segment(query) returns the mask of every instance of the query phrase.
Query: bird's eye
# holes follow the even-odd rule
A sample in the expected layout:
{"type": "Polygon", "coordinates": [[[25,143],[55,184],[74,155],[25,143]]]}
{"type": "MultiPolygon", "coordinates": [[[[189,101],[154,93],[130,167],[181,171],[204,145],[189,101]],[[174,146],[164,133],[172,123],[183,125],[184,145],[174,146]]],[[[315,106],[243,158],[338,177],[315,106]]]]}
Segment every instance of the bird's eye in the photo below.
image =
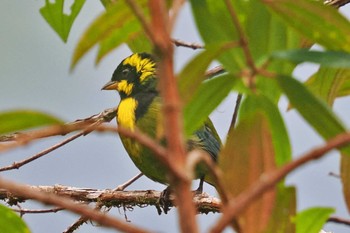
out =
{"type": "Polygon", "coordinates": [[[122,71],[123,76],[127,76],[129,74],[130,70],[127,68],[123,70],[122,71]]]}

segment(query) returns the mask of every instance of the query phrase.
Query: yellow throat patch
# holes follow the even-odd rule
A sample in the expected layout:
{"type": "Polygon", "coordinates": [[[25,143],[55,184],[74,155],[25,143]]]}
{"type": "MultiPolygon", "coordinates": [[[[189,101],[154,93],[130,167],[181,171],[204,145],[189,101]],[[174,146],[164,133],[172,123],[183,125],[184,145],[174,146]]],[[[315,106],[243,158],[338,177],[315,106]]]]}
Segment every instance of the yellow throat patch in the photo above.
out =
{"type": "Polygon", "coordinates": [[[129,83],[125,80],[123,80],[119,82],[118,85],[118,92],[123,92],[127,95],[130,95],[132,91],[133,87],[133,84],[131,83],[129,83]]]}
{"type": "Polygon", "coordinates": [[[117,120],[118,124],[122,126],[131,130],[134,130],[136,122],[136,117],[135,113],[138,103],[136,99],[130,97],[121,101],[117,110],[117,120]]]}
{"type": "Polygon", "coordinates": [[[130,65],[136,68],[137,73],[141,73],[140,80],[141,82],[145,80],[149,75],[151,75],[155,74],[156,69],[155,67],[155,63],[151,60],[147,58],[142,59],[142,57],[138,54],[134,54],[127,58],[123,61],[123,65],[130,65]]]}

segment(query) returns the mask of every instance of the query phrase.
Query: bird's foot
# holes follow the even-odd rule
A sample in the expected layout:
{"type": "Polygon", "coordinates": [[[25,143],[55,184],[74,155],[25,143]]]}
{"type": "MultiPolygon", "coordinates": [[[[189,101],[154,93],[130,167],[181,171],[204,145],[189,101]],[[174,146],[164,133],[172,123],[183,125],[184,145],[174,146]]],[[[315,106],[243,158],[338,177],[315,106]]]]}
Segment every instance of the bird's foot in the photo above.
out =
{"type": "Polygon", "coordinates": [[[198,195],[203,193],[203,188],[204,180],[204,176],[200,178],[200,180],[199,185],[197,189],[193,191],[194,195],[198,195]]]}
{"type": "Polygon", "coordinates": [[[203,187],[198,187],[197,189],[192,191],[193,193],[193,195],[199,195],[203,193],[203,187]]]}
{"type": "Polygon", "coordinates": [[[167,214],[170,209],[171,206],[173,205],[170,199],[171,191],[170,187],[167,187],[166,189],[162,191],[159,198],[158,203],[160,207],[159,209],[158,207],[158,214],[160,215],[162,211],[162,209],[164,213],[167,214]]]}

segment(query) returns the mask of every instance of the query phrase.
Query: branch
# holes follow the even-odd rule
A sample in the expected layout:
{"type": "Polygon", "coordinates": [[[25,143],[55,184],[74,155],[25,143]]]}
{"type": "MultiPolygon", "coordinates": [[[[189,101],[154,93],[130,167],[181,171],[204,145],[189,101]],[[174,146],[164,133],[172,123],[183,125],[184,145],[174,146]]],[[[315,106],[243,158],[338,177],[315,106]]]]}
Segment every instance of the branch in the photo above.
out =
{"type": "Polygon", "coordinates": [[[233,115],[231,121],[228,134],[229,136],[231,133],[231,131],[233,131],[236,125],[236,123],[238,115],[241,102],[243,95],[240,93],[239,92],[236,98],[236,104],[235,106],[233,115]]]}
{"type": "Polygon", "coordinates": [[[172,39],[172,42],[176,45],[174,46],[181,47],[179,46],[184,47],[190,48],[194,50],[199,49],[204,49],[204,45],[203,45],[196,43],[190,43],[180,40],[176,39],[172,39]]]}
{"type": "Polygon", "coordinates": [[[350,2],[350,0],[326,0],[323,2],[327,5],[331,5],[338,8],[347,4],[350,2]]]}
{"type": "MultiPolygon", "coordinates": [[[[124,207],[153,206],[157,207],[161,192],[152,190],[140,191],[114,191],[107,189],[103,190],[99,189],[81,188],[58,185],[52,186],[23,186],[26,188],[38,193],[53,194],[57,195],[61,197],[65,197],[78,202],[90,203],[97,202],[100,206],[115,207],[124,207]]],[[[194,195],[193,201],[197,207],[198,213],[205,214],[212,212],[212,213],[216,213],[220,212],[221,201],[217,197],[212,197],[205,193],[194,195]]],[[[11,205],[24,201],[31,198],[23,193],[19,194],[13,193],[5,189],[0,189],[0,199],[5,200],[11,205]]]]}
{"type": "Polygon", "coordinates": [[[327,222],[331,222],[340,224],[344,224],[345,225],[350,226],[350,220],[348,219],[346,219],[338,217],[332,216],[334,217],[330,217],[327,221],[327,222]]]}
{"type": "Polygon", "coordinates": [[[0,172],[16,169],[18,169],[23,166],[35,160],[40,158],[45,155],[53,151],[70,142],[83,135],[84,135],[84,131],[80,133],[76,134],[71,137],[68,138],[59,143],[55,144],[55,145],[48,148],[28,158],[18,162],[14,162],[14,163],[8,166],[2,167],[0,168],[0,172]]]}
{"type": "Polygon", "coordinates": [[[63,208],[59,208],[43,209],[27,209],[19,208],[17,209],[11,209],[14,211],[19,213],[21,217],[25,214],[35,214],[52,213],[56,213],[56,212],[64,210],[63,208]]]}
{"type": "Polygon", "coordinates": [[[260,180],[256,182],[252,185],[245,191],[244,191],[222,208],[223,215],[211,230],[210,232],[215,233],[222,232],[225,227],[230,223],[231,219],[235,218],[241,213],[251,204],[263,194],[272,188],[287,175],[311,160],[315,160],[320,158],[330,151],[337,148],[338,149],[347,145],[350,143],[350,133],[344,133],[338,135],[327,142],[324,145],[314,149],[307,153],[299,157],[295,160],[285,165],[280,168],[262,175],[260,180]]]}
{"type": "MultiPolygon", "coordinates": [[[[150,12],[152,17],[151,24],[154,41],[153,42],[156,54],[159,59],[158,65],[159,77],[159,82],[160,92],[163,102],[162,110],[164,115],[164,120],[163,124],[165,129],[165,134],[167,145],[168,158],[175,167],[184,175],[180,176],[172,172],[168,172],[170,186],[175,195],[178,206],[178,213],[181,231],[185,233],[195,233],[199,231],[195,217],[195,207],[192,201],[191,185],[191,181],[185,168],[186,162],[186,150],[184,140],[183,132],[182,111],[180,97],[177,88],[177,82],[174,73],[173,66],[173,46],[171,42],[168,13],[165,4],[166,2],[162,0],[150,0],[149,3],[150,12]]],[[[181,0],[177,0],[174,4],[183,2],[181,0]]]]}
{"type": "Polygon", "coordinates": [[[11,195],[18,196],[25,199],[31,199],[36,200],[43,203],[57,206],[63,208],[80,215],[84,216],[93,221],[98,223],[103,226],[113,228],[120,231],[134,233],[143,233],[150,232],[145,230],[127,223],[114,217],[111,217],[110,215],[102,213],[82,204],[78,204],[72,200],[66,197],[59,196],[54,193],[49,193],[38,190],[33,189],[29,186],[20,184],[5,180],[1,178],[0,181],[0,188],[7,190],[7,198],[11,195]]]}
{"type": "Polygon", "coordinates": [[[205,73],[205,76],[209,79],[218,75],[226,72],[222,66],[217,66],[209,70],[205,73]]]}
{"type": "Polygon", "coordinates": [[[170,161],[168,159],[166,150],[153,139],[136,129],[133,131],[120,127],[99,125],[103,122],[107,122],[114,118],[116,109],[108,109],[100,113],[84,119],[58,126],[50,126],[45,128],[24,133],[15,134],[12,136],[6,136],[6,140],[15,140],[16,146],[10,144],[0,145],[0,150],[6,150],[25,144],[40,138],[59,135],[64,135],[72,131],[83,130],[83,131],[71,137],[28,158],[18,162],[16,162],[11,165],[0,168],[0,172],[10,170],[17,169],[24,165],[37,159],[81,136],[89,133],[93,131],[102,132],[112,132],[121,134],[125,136],[136,140],[136,141],[152,150],[162,163],[174,174],[181,179],[185,179],[185,177],[174,164],[170,161]]]}
{"type": "Polygon", "coordinates": [[[89,133],[88,127],[93,127],[101,123],[105,122],[109,122],[115,117],[116,113],[116,108],[112,108],[104,110],[100,113],[91,116],[83,119],[79,119],[73,122],[70,122],[63,125],[59,125],[51,126],[43,128],[36,130],[28,131],[24,133],[23,132],[6,135],[0,137],[0,152],[2,152],[15,148],[19,146],[26,145],[31,142],[38,139],[45,138],[53,136],[59,136],[57,135],[63,136],[69,133],[80,130],[86,130],[85,135],[89,133]]]}

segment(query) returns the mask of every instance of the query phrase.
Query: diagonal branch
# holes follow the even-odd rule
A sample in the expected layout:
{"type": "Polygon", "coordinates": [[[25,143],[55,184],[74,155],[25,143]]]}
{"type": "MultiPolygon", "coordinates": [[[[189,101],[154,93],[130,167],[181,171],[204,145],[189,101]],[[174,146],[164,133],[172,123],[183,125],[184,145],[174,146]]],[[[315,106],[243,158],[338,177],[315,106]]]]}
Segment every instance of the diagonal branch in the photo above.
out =
{"type": "Polygon", "coordinates": [[[72,141],[85,134],[84,132],[80,132],[52,146],[30,157],[26,159],[22,160],[18,162],[15,162],[8,166],[2,167],[0,168],[0,172],[16,169],[18,169],[23,166],[46,155],[51,152],[59,148],[72,141]]]}
{"type": "Polygon", "coordinates": [[[323,145],[314,149],[307,153],[299,157],[295,160],[275,170],[262,175],[260,180],[255,183],[249,188],[233,199],[222,209],[223,215],[211,230],[210,233],[215,233],[222,232],[227,225],[230,224],[231,219],[235,218],[251,204],[263,194],[272,188],[287,175],[298,168],[310,161],[318,159],[325,155],[328,152],[334,149],[344,147],[350,143],[350,133],[349,132],[340,134],[335,137],[331,139],[323,145]]]}
{"type": "MultiPolygon", "coordinates": [[[[15,148],[22,145],[25,145],[37,139],[46,138],[48,137],[61,135],[62,136],[75,131],[81,130],[85,130],[89,127],[94,125],[96,123],[109,122],[115,117],[116,113],[116,108],[111,108],[103,111],[99,113],[83,119],[79,119],[75,121],[67,123],[63,125],[58,125],[50,126],[36,130],[29,131],[25,132],[21,132],[8,135],[0,136],[0,153],[10,149],[15,148]]],[[[87,130],[84,134],[88,134],[87,130]]]]}

